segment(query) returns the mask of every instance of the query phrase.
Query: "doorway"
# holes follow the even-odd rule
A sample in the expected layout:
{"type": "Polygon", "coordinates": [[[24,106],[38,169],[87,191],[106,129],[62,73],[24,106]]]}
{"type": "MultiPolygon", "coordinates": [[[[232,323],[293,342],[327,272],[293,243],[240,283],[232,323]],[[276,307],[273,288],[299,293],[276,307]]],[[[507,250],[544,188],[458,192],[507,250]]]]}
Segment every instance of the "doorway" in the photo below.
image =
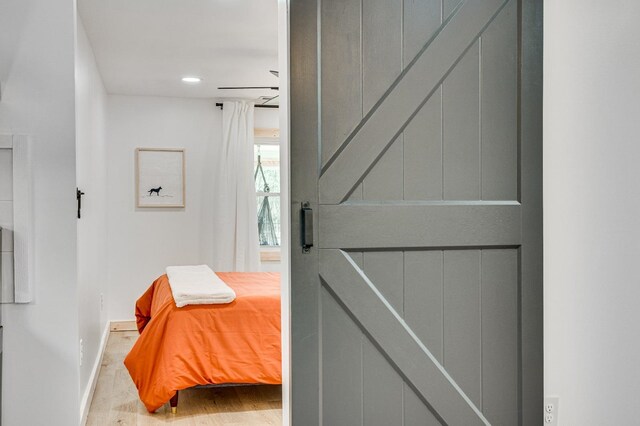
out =
{"type": "MultiPolygon", "coordinates": [[[[82,218],[78,224],[79,284],[82,299],[88,301],[80,308],[80,343],[85,358],[81,368],[82,407],[86,416],[94,386],[98,381],[99,357],[112,342],[108,337],[110,327],[131,335],[120,335],[128,344],[138,335],[132,320],[136,301],[168,264],[207,264],[216,251],[211,247],[211,214],[215,205],[210,193],[211,168],[217,158],[215,147],[209,142],[222,134],[222,103],[228,100],[249,99],[255,102],[255,154],[260,155],[261,187],[252,192],[258,215],[271,224],[271,233],[283,228],[275,238],[265,238],[261,248],[262,271],[282,272],[283,283],[288,282],[288,209],[275,207],[288,203],[287,2],[107,2],[84,0],[78,2],[78,50],[82,55],[76,72],[79,101],[78,181],[82,196],[82,218]],[[159,148],[169,153],[177,148],[183,157],[184,195],[181,202],[172,207],[147,208],[136,198],[137,148],[159,148]],[[279,166],[279,189],[271,180],[279,166]],[[93,233],[107,234],[105,238],[94,238],[93,233]],[[260,216],[260,206],[269,206],[260,216]],[[101,226],[103,220],[112,226],[101,226]]],[[[282,285],[283,393],[288,389],[288,285],[282,285]]],[[[152,201],[159,203],[167,186],[155,185],[152,201]]],[[[188,414],[189,393],[181,395],[181,414],[188,414]]],[[[285,406],[278,414],[287,423],[287,396],[278,399],[285,406]]],[[[116,345],[115,352],[124,357],[122,345],[116,345]]]]}

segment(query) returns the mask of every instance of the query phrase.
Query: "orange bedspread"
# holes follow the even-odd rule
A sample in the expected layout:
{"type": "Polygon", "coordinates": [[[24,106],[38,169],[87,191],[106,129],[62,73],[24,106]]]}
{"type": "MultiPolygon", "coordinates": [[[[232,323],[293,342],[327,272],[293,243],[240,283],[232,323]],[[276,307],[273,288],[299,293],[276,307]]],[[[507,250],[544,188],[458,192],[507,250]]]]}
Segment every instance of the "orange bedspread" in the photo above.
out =
{"type": "Polygon", "coordinates": [[[217,273],[221,279],[235,291],[237,296],[233,303],[221,305],[191,305],[180,308],[176,307],[166,275],[159,277],[136,303],[136,318],[140,336],[124,362],[139,392],[139,396],[149,412],[154,412],[171,398],[176,391],[199,385],[229,383],[250,383],[281,384],[281,372],[280,273],[217,273]]]}

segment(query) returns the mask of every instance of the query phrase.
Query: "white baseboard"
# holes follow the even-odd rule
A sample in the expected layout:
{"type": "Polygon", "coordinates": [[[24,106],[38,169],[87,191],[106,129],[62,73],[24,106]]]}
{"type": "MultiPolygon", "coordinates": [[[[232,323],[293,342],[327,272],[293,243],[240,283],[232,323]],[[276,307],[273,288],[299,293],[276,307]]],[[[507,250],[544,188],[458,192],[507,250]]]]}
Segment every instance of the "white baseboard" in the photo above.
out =
{"type": "Polygon", "coordinates": [[[110,331],[114,332],[115,331],[138,331],[136,321],[137,320],[132,320],[110,321],[110,331]]]}
{"type": "Polygon", "coordinates": [[[97,383],[104,354],[111,326],[110,322],[107,322],[101,339],[99,351],[94,364],[89,381],[90,383],[85,392],[81,401],[80,412],[80,425],[83,426],[86,424],[89,411],[97,383]]]}

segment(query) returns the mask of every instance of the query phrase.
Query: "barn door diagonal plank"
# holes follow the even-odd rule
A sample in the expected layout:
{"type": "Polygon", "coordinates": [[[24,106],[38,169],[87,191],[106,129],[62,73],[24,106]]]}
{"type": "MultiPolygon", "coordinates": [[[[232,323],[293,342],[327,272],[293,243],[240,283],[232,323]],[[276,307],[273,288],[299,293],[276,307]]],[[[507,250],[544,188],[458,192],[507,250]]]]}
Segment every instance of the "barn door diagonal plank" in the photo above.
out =
{"type": "Polygon", "coordinates": [[[382,351],[416,393],[445,424],[458,425],[490,425],[480,411],[456,383],[425,345],[420,340],[364,273],[346,253],[337,249],[322,249],[319,255],[320,274],[327,290],[351,313],[370,338],[382,351]]]}
{"type": "Polygon", "coordinates": [[[451,18],[392,85],[382,98],[342,144],[341,148],[324,165],[319,182],[319,198],[321,204],[337,204],[345,200],[380,157],[427,101],[483,31],[500,12],[509,0],[475,0],[466,2],[458,7],[451,18]]]}

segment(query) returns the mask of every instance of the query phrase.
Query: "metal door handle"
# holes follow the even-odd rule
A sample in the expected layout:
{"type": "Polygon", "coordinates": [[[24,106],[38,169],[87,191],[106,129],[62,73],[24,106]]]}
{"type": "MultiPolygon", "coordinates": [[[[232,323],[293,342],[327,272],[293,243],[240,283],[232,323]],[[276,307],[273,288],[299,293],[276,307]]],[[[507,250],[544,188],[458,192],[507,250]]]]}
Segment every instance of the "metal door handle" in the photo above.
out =
{"type": "Polygon", "coordinates": [[[309,202],[305,202],[301,204],[301,235],[302,253],[309,253],[312,246],[313,248],[313,211],[309,202]]]}

